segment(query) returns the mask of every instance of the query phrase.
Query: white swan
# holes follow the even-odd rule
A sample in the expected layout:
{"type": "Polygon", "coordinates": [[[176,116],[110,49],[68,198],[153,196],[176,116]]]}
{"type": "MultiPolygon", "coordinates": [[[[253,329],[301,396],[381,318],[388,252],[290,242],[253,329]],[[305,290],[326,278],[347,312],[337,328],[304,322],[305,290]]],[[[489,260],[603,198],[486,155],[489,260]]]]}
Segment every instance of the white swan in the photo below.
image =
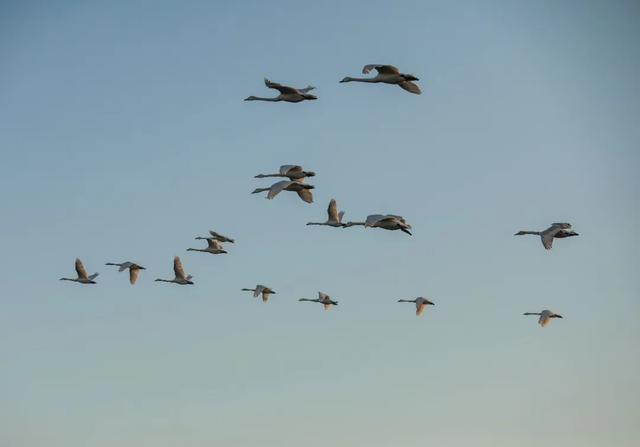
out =
{"type": "Polygon", "coordinates": [[[310,299],[302,298],[298,300],[300,301],[315,302],[323,304],[324,309],[327,310],[333,305],[338,305],[338,302],[336,301],[331,300],[330,296],[322,292],[318,292],[319,298],[317,299],[310,299]]]}
{"type": "Polygon", "coordinates": [[[249,291],[253,292],[253,296],[256,297],[262,295],[262,301],[266,304],[271,294],[276,294],[276,292],[272,289],[266,286],[262,285],[256,285],[255,289],[244,288],[240,290],[245,291],[249,291]]]}
{"type": "Polygon", "coordinates": [[[275,83],[265,78],[264,82],[267,87],[278,90],[281,94],[274,98],[267,98],[254,96],[250,96],[245,99],[245,101],[257,101],[255,100],[264,101],[277,102],[282,101],[296,103],[306,100],[316,100],[317,97],[307,93],[316,88],[312,86],[309,86],[305,88],[299,89],[275,83]]]}
{"type": "Polygon", "coordinates": [[[435,305],[434,303],[427,299],[423,297],[419,297],[413,300],[407,300],[401,299],[397,301],[400,302],[406,302],[415,303],[416,309],[416,316],[418,316],[422,314],[425,309],[427,305],[435,305]]]}
{"type": "Polygon", "coordinates": [[[528,312],[527,312],[522,315],[537,315],[539,316],[538,323],[541,327],[543,327],[547,325],[550,321],[550,319],[555,318],[563,318],[562,316],[553,312],[549,310],[542,310],[544,311],[538,313],[528,312]]]}
{"type": "Polygon", "coordinates": [[[334,227],[343,227],[347,224],[342,224],[342,220],[344,213],[344,211],[337,212],[337,204],[335,199],[331,199],[327,210],[328,216],[328,220],[325,222],[310,222],[305,225],[322,225],[334,227]]]}
{"type": "Polygon", "coordinates": [[[296,165],[283,165],[279,167],[279,172],[275,174],[259,174],[253,177],[256,178],[279,177],[286,177],[292,180],[298,180],[303,179],[306,177],[312,177],[316,175],[314,171],[305,171],[302,166],[296,165]]]}
{"type": "Polygon", "coordinates": [[[80,259],[76,257],[75,264],[75,269],[77,274],[77,278],[60,278],[60,280],[77,282],[83,284],[97,284],[94,280],[99,274],[95,273],[89,276],[86,271],[80,259]]]}
{"type": "Polygon", "coordinates": [[[140,270],[146,270],[145,268],[137,264],[128,261],[121,263],[107,263],[104,265],[113,266],[119,266],[118,271],[121,272],[128,269],[129,271],[129,280],[131,285],[134,285],[136,283],[140,270]]]}
{"type": "Polygon", "coordinates": [[[579,235],[576,231],[570,231],[572,226],[568,223],[553,223],[551,226],[543,231],[520,231],[514,234],[516,236],[532,234],[540,236],[543,245],[545,249],[549,250],[552,248],[553,238],[565,238],[579,235]]]}
{"type": "Polygon", "coordinates": [[[177,256],[175,256],[173,266],[175,278],[171,280],[167,280],[158,278],[154,281],[162,282],[166,282],[178,284],[183,285],[191,285],[195,284],[191,281],[193,277],[190,275],[187,276],[184,271],[180,258],[177,256]]]}
{"type": "Polygon", "coordinates": [[[207,241],[208,245],[205,249],[188,248],[187,251],[195,251],[213,254],[226,254],[227,252],[222,246],[218,240],[213,237],[196,237],[195,240],[201,240],[203,239],[207,241]]]}
{"type": "Polygon", "coordinates": [[[345,228],[358,225],[363,226],[366,228],[370,227],[377,228],[382,228],[388,230],[400,230],[410,235],[413,234],[409,231],[412,227],[408,224],[402,216],[388,214],[388,215],[375,214],[377,215],[368,215],[365,222],[349,222],[344,225],[345,228]]]}
{"type": "Polygon", "coordinates": [[[296,192],[302,200],[308,203],[313,203],[313,196],[310,190],[316,188],[312,185],[308,185],[299,181],[290,181],[284,180],[276,183],[267,188],[258,188],[253,191],[252,194],[268,191],[266,199],[272,199],[279,194],[283,190],[296,192]]]}
{"type": "Polygon", "coordinates": [[[411,81],[418,81],[419,79],[413,75],[400,73],[398,69],[391,65],[372,64],[364,66],[362,73],[367,74],[374,68],[378,73],[374,78],[360,78],[346,77],[340,81],[341,83],[350,82],[385,83],[397,85],[409,92],[416,94],[422,94],[419,86],[411,81]]]}

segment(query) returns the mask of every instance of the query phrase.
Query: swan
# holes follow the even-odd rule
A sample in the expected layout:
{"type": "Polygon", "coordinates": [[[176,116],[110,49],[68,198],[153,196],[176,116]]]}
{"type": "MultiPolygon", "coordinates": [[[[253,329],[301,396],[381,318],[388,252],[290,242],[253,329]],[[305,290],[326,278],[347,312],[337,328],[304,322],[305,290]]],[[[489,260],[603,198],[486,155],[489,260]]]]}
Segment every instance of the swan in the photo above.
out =
{"type": "Polygon", "coordinates": [[[212,230],[208,231],[214,240],[221,242],[235,243],[235,240],[233,239],[216,232],[212,230]]]}
{"type": "Polygon", "coordinates": [[[283,165],[279,167],[279,172],[276,174],[259,174],[253,177],[256,178],[279,177],[286,177],[292,180],[298,180],[303,179],[306,177],[312,177],[316,175],[314,171],[305,171],[302,166],[296,165],[283,165]]]}
{"type": "Polygon", "coordinates": [[[364,66],[362,73],[367,74],[374,68],[378,73],[374,78],[358,78],[346,77],[340,81],[341,83],[350,82],[384,83],[397,85],[409,92],[416,94],[422,94],[419,86],[411,81],[418,81],[419,79],[413,75],[400,73],[398,69],[391,65],[372,64],[364,66]]]}
{"type": "Polygon", "coordinates": [[[313,196],[310,190],[316,188],[312,185],[308,185],[299,181],[290,181],[284,180],[273,184],[268,188],[258,188],[253,191],[252,194],[268,191],[266,199],[272,199],[283,190],[297,192],[298,196],[304,201],[308,203],[313,203],[313,196]]]}
{"type": "Polygon", "coordinates": [[[328,220],[325,222],[310,222],[305,225],[322,225],[334,227],[343,227],[347,224],[342,224],[342,220],[344,213],[344,211],[337,212],[337,204],[335,199],[331,199],[327,210],[328,216],[328,220]]]}
{"type": "Polygon", "coordinates": [[[553,238],[565,238],[579,235],[577,232],[570,230],[572,226],[568,223],[553,223],[551,226],[543,231],[518,231],[514,236],[529,235],[527,234],[538,235],[541,237],[541,241],[545,249],[549,250],[552,248],[553,238]]]}
{"type": "Polygon", "coordinates": [[[267,98],[252,96],[247,97],[244,101],[257,101],[255,100],[263,101],[278,102],[282,101],[296,103],[306,100],[316,100],[317,97],[307,93],[316,88],[312,86],[309,86],[305,88],[299,89],[275,83],[265,78],[264,81],[266,87],[278,90],[280,93],[276,98],[267,98]]]}
{"type": "Polygon", "coordinates": [[[377,228],[382,228],[388,230],[400,230],[410,235],[413,234],[409,231],[412,227],[408,224],[402,216],[387,214],[389,215],[381,215],[377,214],[367,216],[366,222],[349,222],[343,225],[344,228],[358,225],[363,226],[366,228],[370,227],[377,228]]]}
{"type": "Polygon", "coordinates": [[[244,288],[240,290],[245,291],[249,291],[253,292],[253,296],[256,297],[262,295],[262,300],[265,304],[268,301],[270,294],[276,294],[276,292],[272,289],[266,286],[262,285],[256,285],[255,289],[244,288]]]}
{"type": "Polygon", "coordinates": [[[86,271],[80,259],[76,257],[75,264],[75,269],[77,274],[77,278],[60,278],[60,280],[70,281],[77,282],[83,284],[97,284],[94,280],[100,273],[95,273],[89,276],[86,271]]]}
{"type": "Polygon", "coordinates": [[[549,310],[542,310],[544,311],[538,313],[528,312],[527,312],[522,315],[537,315],[539,316],[538,323],[541,327],[543,327],[547,325],[550,321],[550,319],[555,318],[563,318],[562,316],[553,312],[549,310]]]}
{"type": "Polygon", "coordinates": [[[128,261],[121,263],[107,263],[104,265],[113,266],[119,266],[118,271],[121,272],[128,269],[129,271],[129,280],[131,285],[134,285],[137,280],[140,270],[146,270],[145,268],[137,264],[128,261]]]}
{"type": "Polygon", "coordinates": [[[297,301],[303,302],[304,301],[311,302],[315,302],[323,304],[324,309],[327,310],[329,309],[331,305],[338,305],[338,302],[336,301],[331,300],[330,296],[322,292],[318,292],[319,298],[317,299],[310,299],[302,298],[297,301]]]}
{"type": "Polygon", "coordinates": [[[154,280],[160,282],[166,282],[178,284],[183,285],[193,285],[191,274],[187,276],[185,273],[179,256],[174,256],[174,265],[173,267],[175,275],[175,278],[171,280],[160,279],[160,278],[154,280]]]}
{"type": "Polygon", "coordinates": [[[195,251],[213,254],[226,254],[227,252],[222,246],[218,240],[213,237],[196,237],[195,240],[201,240],[203,239],[207,241],[208,245],[206,248],[202,249],[192,248],[188,248],[187,251],[195,251]]]}
{"type": "Polygon", "coordinates": [[[415,303],[416,309],[416,316],[418,316],[422,314],[425,309],[427,305],[435,305],[434,303],[427,299],[423,297],[419,297],[413,300],[406,300],[402,299],[398,300],[398,302],[402,302],[415,303]]]}

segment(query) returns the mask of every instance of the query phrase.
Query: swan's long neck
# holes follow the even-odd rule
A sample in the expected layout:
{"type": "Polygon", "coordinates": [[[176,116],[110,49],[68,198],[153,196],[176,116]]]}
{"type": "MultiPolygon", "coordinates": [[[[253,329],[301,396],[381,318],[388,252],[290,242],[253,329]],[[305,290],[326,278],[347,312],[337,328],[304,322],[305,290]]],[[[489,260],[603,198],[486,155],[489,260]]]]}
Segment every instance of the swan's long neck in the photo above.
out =
{"type": "Polygon", "coordinates": [[[256,101],[261,101],[276,102],[281,101],[281,99],[280,97],[270,98],[261,97],[257,97],[253,96],[255,97],[251,97],[251,99],[246,99],[249,100],[256,101]]]}
{"type": "Polygon", "coordinates": [[[348,77],[343,80],[343,82],[361,82],[374,83],[381,82],[376,78],[358,78],[348,77]]]}
{"type": "Polygon", "coordinates": [[[71,281],[77,282],[78,280],[79,279],[69,278],[60,278],[60,280],[71,281]]]}
{"type": "Polygon", "coordinates": [[[305,225],[327,225],[326,223],[322,222],[310,222],[305,225]]]}
{"type": "Polygon", "coordinates": [[[154,281],[159,282],[175,282],[171,280],[160,279],[159,278],[154,281]]]}
{"type": "Polygon", "coordinates": [[[367,224],[364,222],[349,222],[345,224],[344,223],[345,227],[356,226],[364,226],[367,224]]]}
{"type": "Polygon", "coordinates": [[[255,178],[260,178],[277,177],[285,177],[285,175],[279,174],[259,174],[254,177],[255,178]]]}
{"type": "Polygon", "coordinates": [[[535,313],[527,312],[523,314],[526,315],[535,315],[539,316],[542,314],[540,313],[535,313]]]}
{"type": "Polygon", "coordinates": [[[269,188],[258,188],[256,189],[251,193],[254,194],[263,192],[268,191],[271,189],[269,188]]]}
{"type": "Polygon", "coordinates": [[[540,235],[540,232],[538,231],[521,231],[517,234],[520,235],[540,235]]]}
{"type": "Polygon", "coordinates": [[[207,250],[203,249],[198,249],[192,248],[188,248],[187,251],[193,251],[204,252],[207,250]]]}

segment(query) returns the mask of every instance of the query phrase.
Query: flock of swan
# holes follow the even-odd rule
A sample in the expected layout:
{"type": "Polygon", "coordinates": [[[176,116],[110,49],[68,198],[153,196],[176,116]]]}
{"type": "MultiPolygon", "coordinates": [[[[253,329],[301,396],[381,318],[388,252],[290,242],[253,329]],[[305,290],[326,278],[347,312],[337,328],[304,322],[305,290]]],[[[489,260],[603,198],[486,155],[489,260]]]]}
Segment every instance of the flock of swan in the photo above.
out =
{"type": "MultiPolygon", "coordinates": [[[[267,192],[266,199],[272,199],[284,191],[295,192],[305,203],[313,203],[313,192],[314,186],[306,183],[305,179],[317,175],[312,171],[308,171],[297,165],[282,165],[277,173],[256,175],[255,178],[283,178],[269,187],[256,188],[251,194],[267,192]]],[[[342,229],[357,226],[368,228],[380,228],[392,231],[399,230],[411,236],[411,227],[402,216],[390,214],[369,214],[364,221],[355,221],[343,222],[344,211],[338,211],[337,201],[331,198],[327,211],[327,220],[323,222],[307,222],[309,226],[328,226],[342,229]]],[[[368,78],[344,77],[340,83],[354,82],[379,83],[396,85],[413,94],[422,94],[419,86],[414,82],[419,80],[416,76],[402,73],[392,65],[371,64],[363,66],[363,75],[376,69],[378,75],[368,78]]],[[[265,78],[264,83],[268,87],[279,91],[279,95],[271,98],[248,96],[244,101],[261,101],[298,103],[307,100],[317,100],[316,96],[309,93],[316,87],[296,88],[273,82],[265,78]]],[[[518,231],[514,236],[529,235],[539,235],[543,246],[547,251],[552,248],[553,240],[577,236],[570,223],[553,223],[544,231],[518,231]]],[[[233,239],[211,230],[207,237],[197,236],[195,240],[206,240],[207,246],[203,248],[186,248],[191,251],[213,254],[226,254],[223,244],[236,242],[233,239]]],[[[193,277],[185,272],[180,257],[176,255],[173,260],[174,279],[156,278],[155,282],[164,282],[182,285],[194,285],[193,277]]],[[[76,278],[59,278],[64,281],[70,281],[82,284],[96,284],[97,272],[89,276],[80,258],[75,259],[76,278]]],[[[120,263],[109,262],[104,265],[117,266],[119,272],[129,271],[129,284],[134,285],[138,279],[141,270],[147,270],[142,265],[128,261],[120,263]]],[[[252,292],[254,298],[261,297],[263,302],[267,303],[271,294],[277,294],[272,288],[260,284],[252,288],[241,288],[242,291],[252,292]]],[[[546,308],[540,312],[526,312],[522,315],[539,315],[538,324],[542,327],[546,326],[552,319],[564,317],[546,308]]],[[[414,303],[416,316],[420,316],[429,305],[436,304],[425,297],[418,297],[412,300],[400,299],[398,303],[414,303]]],[[[299,298],[299,302],[313,302],[322,304],[325,310],[339,304],[324,292],[318,292],[318,299],[299,298]]]]}

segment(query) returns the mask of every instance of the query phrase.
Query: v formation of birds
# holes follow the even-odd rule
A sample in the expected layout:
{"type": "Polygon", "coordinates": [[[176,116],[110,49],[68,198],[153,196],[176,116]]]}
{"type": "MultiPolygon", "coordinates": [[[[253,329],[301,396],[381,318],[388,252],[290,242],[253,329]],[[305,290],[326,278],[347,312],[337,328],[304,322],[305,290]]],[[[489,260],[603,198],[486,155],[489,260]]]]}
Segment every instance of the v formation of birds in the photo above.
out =
{"type": "MultiPolygon", "coordinates": [[[[306,179],[315,176],[315,172],[306,170],[300,165],[282,165],[277,173],[259,174],[254,178],[278,178],[282,179],[267,187],[257,188],[251,193],[256,194],[266,192],[266,199],[273,199],[283,191],[295,192],[305,203],[313,203],[313,185],[306,183],[306,179]]],[[[343,222],[344,211],[338,211],[337,201],[331,198],[327,211],[327,220],[323,222],[308,222],[309,226],[326,226],[343,229],[358,226],[366,228],[380,228],[391,231],[398,230],[412,236],[411,227],[402,216],[391,214],[372,214],[367,216],[364,221],[353,221],[343,222]]],[[[371,64],[363,66],[362,73],[369,74],[373,69],[377,72],[376,76],[364,78],[346,77],[339,82],[344,83],[352,82],[379,83],[396,85],[413,94],[421,94],[421,90],[415,81],[420,81],[415,75],[402,73],[393,65],[371,64]]],[[[296,88],[273,82],[265,78],[264,82],[266,87],[277,90],[280,94],[275,97],[248,96],[244,101],[258,101],[298,103],[307,100],[317,100],[316,96],[310,93],[315,87],[296,88]]],[[[521,230],[514,235],[535,235],[540,237],[543,247],[547,250],[551,250],[554,239],[562,239],[578,235],[569,223],[553,223],[543,231],[521,230]]],[[[189,248],[186,250],[217,255],[228,253],[222,244],[235,243],[234,239],[211,230],[208,236],[199,236],[194,239],[206,241],[207,246],[200,248],[189,248]]],[[[157,278],[155,282],[166,282],[181,285],[194,285],[193,277],[185,272],[180,257],[175,255],[173,262],[174,279],[157,278]]],[[[127,261],[118,263],[109,261],[106,265],[118,267],[119,272],[128,271],[130,284],[134,285],[144,267],[134,262],[127,261]]],[[[97,273],[89,275],[78,257],[75,261],[76,278],[59,278],[64,281],[70,281],[82,284],[96,284],[97,273]]],[[[253,288],[244,288],[240,290],[251,292],[255,298],[261,297],[265,304],[271,295],[277,292],[268,286],[258,284],[253,288]]],[[[399,299],[399,303],[414,303],[416,316],[422,315],[427,306],[436,304],[423,296],[412,299],[399,299]]],[[[526,312],[522,315],[539,315],[538,323],[544,328],[552,319],[564,317],[550,310],[546,309],[539,312],[526,312]]],[[[313,302],[322,304],[325,310],[339,304],[326,293],[318,292],[318,299],[300,298],[299,302],[313,302]]]]}

